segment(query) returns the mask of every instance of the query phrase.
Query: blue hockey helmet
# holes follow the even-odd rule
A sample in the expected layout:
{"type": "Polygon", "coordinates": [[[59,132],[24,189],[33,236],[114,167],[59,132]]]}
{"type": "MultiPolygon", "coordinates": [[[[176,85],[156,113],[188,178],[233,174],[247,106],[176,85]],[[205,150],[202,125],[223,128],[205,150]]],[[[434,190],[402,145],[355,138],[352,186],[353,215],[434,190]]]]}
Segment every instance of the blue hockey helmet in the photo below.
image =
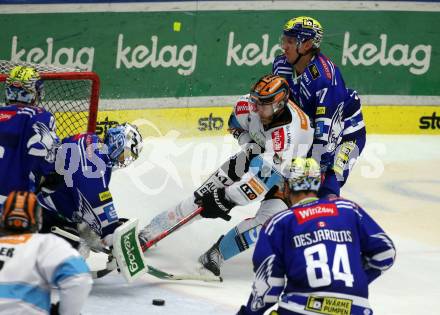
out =
{"type": "Polygon", "coordinates": [[[22,66],[15,66],[10,72],[6,80],[6,103],[9,104],[16,102],[24,103],[30,105],[38,105],[38,103],[44,96],[43,81],[40,76],[36,69],[32,67],[22,66]]]}
{"type": "Polygon", "coordinates": [[[296,158],[293,159],[287,174],[287,181],[290,191],[294,192],[303,191],[313,191],[317,192],[319,190],[321,183],[321,170],[319,165],[314,158],[296,158]]]}
{"type": "Polygon", "coordinates": [[[126,166],[138,158],[143,146],[143,140],[137,126],[127,123],[125,123],[109,129],[105,135],[104,142],[108,149],[108,154],[113,165],[113,166],[121,168],[126,166]]]}
{"type": "Polygon", "coordinates": [[[315,19],[311,17],[303,16],[293,18],[286,22],[283,29],[283,34],[289,37],[293,37],[297,40],[297,44],[299,44],[312,38],[314,48],[319,48],[324,32],[323,28],[319,22],[315,19]]]}

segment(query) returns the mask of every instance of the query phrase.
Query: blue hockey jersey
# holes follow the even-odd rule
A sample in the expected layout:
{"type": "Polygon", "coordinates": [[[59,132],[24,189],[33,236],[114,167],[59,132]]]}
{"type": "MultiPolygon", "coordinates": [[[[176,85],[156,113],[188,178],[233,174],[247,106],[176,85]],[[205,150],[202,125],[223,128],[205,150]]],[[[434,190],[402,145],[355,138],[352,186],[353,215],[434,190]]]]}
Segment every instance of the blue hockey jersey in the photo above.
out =
{"type": "Polygon", "coordinates": [[[52,114],[40,107],[25,106],[17,105],[11,105],[0,107],[0,203],[3,203],[8,194],[13,190],[35,191],[35,184],[39,182],[41,176],[46,175],[55,171],[54,161],[59,140],[55,132],[55,120],[52,114]]]}
{"type": "Polygon", "coordinates": [[[392,241],[379,226],[363,209],[353,202],[341,198],[333,199],[320,199],[312,198],[276,215],[266,223],[259,235],[253,258],[255,277],[252,293],[246,307],[242,307],[240,314],[261,314],[277,302],[280,309],[279,314],[347,314],[361,315],[372,314],[368,301],[368,285],[384,271],[392,266],[395,258],[395,249],[392,241]]]}
{"type": "Polygon", "coordinates": [[[39,195],[39,200],[46,209],[56,212],[61,215],[66,219],[73,222],[86,222],[102,239],[113,233],[118,225],[118,218],[108,186],[111,178],[112,168],[109,157],[106,152],[106,148],[96,134],[88,133],[73,136],[63,139],[62,144],[57,155],[57,171],[62,170],[64,178],[64,184],[53,192],[49,193],[43,193],[39,195]]]}
{"type": "Polygon", "coordinates": [[[314,146],[314,152],[321,154],[321,166],[325,169],[332,166],[335,152],[338,145],[343,141],[356,141],[360,154],[365,143],[365,126],[361,110],[361,103],[356,91],[346,88],[345,83],[339,70],[333,62],[320,52],[311,61],[301,75],[297,76],[293,68],[284,55],[277,56],[273,63],[273,73],[282,76],[288,81],[290,89],[290,97],[310,118],[315,127],[314,146]],[[319,149],[317,145],[322,145],[319,149]]]}

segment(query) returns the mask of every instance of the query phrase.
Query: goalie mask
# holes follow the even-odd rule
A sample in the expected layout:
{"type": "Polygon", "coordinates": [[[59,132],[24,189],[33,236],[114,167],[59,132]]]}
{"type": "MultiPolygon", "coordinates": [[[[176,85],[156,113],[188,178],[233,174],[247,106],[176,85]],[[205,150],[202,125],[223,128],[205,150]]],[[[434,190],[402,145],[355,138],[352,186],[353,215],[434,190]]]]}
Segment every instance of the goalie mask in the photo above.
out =
{"type": "Polygon", "coordinates": [[[37,199],[34,193],[30,192],[13,191],[8,196],[3,206],[0,222],[0,228],[4,231],[11,232],[15,234],[28,233],[34,233],[40,231],[42,224],[42,213],[41,206],[38,204],[37,199]]]}
{"type": "Polygon", "coordinates": [[[321,182],[321,172],[319,164],[312,158],[296,158],[293,159],[287,174],[287,180],[288,186],[291,192],[308,191],[312,191],[316,192],[319,190],[321,182]]]}
{"type": "Polygon", "coordinates": [[[43,98],[44,94],[43,89],[43,81],[40,76],[36,69],[32,67],[20,66],[16,66],[11,70],[7,79],[6,80],[6,104],[12,104],[15,102],[24,103],[30,105],[38,105],[39,101],[43,98]]]}
{"type": "Polygon", "coordinates": [[[143,146],[143,139],[137,127],[128,123],[124,123],[108,130],[104,139],[104,142],[108,149],[108,154],[114,167],[120,168],[125,167],[138,158],[143,146]]]}
{"type": "Polygon", "coordinates": [[[262,123],[266,125],[272,122],[273,118],[285,107],[289,97],[289,87],[287,81],[283,77],[275,75],[265,75],[255,83],[250,92],[250,101],[254,104],[259,115],[262,123]]]}

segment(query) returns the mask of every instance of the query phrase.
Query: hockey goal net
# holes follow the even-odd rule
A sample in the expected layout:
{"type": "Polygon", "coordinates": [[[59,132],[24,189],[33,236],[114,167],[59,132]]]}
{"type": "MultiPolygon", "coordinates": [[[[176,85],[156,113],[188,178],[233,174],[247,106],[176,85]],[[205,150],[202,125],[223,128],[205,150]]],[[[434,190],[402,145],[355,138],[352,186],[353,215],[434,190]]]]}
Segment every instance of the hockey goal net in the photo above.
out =
{"type": "MultiPolygon", "coordinates": [[[[96,127],[97,114],[99,97],[99,78],[97,74],[93,72],[82,72],[78,70],[39,64],[19,63],[22,65],[34,66],[44,80],[44,98],[39,105],[43,107],[55,116],[57,127],[57,134],[61,138],[83,132],[94,132],[96,127]]],[[[5,81],[10,70],[15,66],[19,64],[8,61],[0,60],[0,106],[5,105],[5,81]]]]}

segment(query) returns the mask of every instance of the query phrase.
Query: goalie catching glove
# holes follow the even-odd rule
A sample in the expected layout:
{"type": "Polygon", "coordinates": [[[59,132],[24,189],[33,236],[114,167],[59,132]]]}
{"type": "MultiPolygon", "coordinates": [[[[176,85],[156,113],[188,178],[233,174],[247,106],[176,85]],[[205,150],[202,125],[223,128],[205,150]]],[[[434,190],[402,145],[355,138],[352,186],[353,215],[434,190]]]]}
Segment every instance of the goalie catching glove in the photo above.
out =
{"type": "Polygon", "coordinates": [[[221,218],[224,220],[228,221],[232,218],[228,214],[229,212],[236,204],[229,200],[227,198],[225,194],[225,188],[216,188],[211,192],[202,196],[200,199],[196,200],[196,202],[199,206],[204,207],[200,214],[203,218],[221,218]]]}

